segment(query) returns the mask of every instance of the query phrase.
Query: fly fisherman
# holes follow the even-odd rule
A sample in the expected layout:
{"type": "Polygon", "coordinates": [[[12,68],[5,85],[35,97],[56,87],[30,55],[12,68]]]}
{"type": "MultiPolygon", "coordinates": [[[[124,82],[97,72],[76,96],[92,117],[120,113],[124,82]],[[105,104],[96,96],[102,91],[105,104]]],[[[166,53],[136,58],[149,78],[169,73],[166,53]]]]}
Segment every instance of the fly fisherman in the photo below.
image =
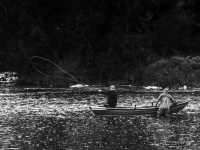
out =
{"type": "Polygon", "coordinates": [[[117,105],[117,93],[115,89],[115,86],[113,85],[109,87],[111,88],[110,89],[107,94],[107,101],[105,105],[103,106],[108,107],[116,107],[117,105]]]}
{"type": "Polygon", "coordinates": [[[170,107],[172,103],[176,103],[176,102],[173,97],[169,94],[168,93],[168,88],[165,88],[163,93],[159,95],[161,96],[158,97],[158,100],[156,104],[156,108],[159,101],[161,101],[159,108],[157,112],[157,117],[159,117],[163,115],[168,116],[170,116],[170,107]]]}

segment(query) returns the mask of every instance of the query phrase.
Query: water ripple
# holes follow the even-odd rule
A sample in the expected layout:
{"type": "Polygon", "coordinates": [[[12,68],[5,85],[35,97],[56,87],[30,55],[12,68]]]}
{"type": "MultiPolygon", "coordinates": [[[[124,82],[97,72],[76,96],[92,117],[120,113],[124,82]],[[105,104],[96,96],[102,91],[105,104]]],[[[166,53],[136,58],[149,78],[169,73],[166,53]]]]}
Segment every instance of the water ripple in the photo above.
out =
{"type": "MultiPolygon", "coordinates": [[[[93,115],[89,108],[90,105],[102,105],[106,100],[106,96],[102,94],[83,94],[80,96],[63,94],[56,95],[51,93],[43,95],[35,91],[31,93],[26,92],[22,93],[7,93],[3,95],[0,95],[0,110],[1,114],[0,119],[0,149],[50,149],[54,150],[75,149],[148,149],[200,149],[200,127],[199,106],[198,102],[199,96],[191,95],[173,95],[179,101],[186,101],[190,98],[190,103],[184,110],[170,118],[157,118],[150,116],[120,116],[116,117],[96,116],[93,115]]],[[[119,105],[123,106],[136,105],[152,105],[152,102],[155,102],[158,95],[138,94],[121,94],[119,100],[119,105]]]]}

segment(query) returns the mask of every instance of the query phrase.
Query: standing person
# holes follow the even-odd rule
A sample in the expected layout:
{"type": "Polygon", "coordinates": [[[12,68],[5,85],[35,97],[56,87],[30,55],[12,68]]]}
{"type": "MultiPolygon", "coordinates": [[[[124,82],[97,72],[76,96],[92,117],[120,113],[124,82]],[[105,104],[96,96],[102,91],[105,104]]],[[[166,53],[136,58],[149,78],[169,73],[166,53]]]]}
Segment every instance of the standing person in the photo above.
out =
{"type": "Polygon", "coordinates": [[[170,116],[170,107],[171,105],[170,100],[172,103],[176,102],[173,97],[169,94],[168,93],[168,88],[165,88],[163,93],[159,95],[161,96],[158,97],[158,100],[156,104],[156,108],[159,101],[161,101],[159,108],[157,112],[157,117],[159,117],[165,114],[166,116],[170,116]]]}
{"type": "Polygon", "coordinates": [[[115,86],[113,85],[109,87],[111,88],[110,89],[107,94],[107,101],[105,105],[103,106],[108,107],[116,107],[117,105],[117,93],[115,89],[115,86]]]}

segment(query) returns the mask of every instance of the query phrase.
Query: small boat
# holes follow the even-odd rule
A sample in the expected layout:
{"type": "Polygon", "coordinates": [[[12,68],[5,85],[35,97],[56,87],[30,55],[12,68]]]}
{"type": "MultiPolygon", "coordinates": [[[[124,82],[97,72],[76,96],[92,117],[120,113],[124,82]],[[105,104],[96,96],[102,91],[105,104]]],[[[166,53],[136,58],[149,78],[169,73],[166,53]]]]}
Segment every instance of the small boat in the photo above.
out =
{"type": "MultiPolygon", "coordinates": [[[[100,116],[119,116],[123,115],[127,116],[134,115],[156,115],[156,114],[158,110],[159,109],[154,106],[139,107],[127,106],[118,106],[114,108],[110,107],[98,106],[91,106],[89,107],[95,115],[100,116]]],[[[184,102],[186,103],[175,104],[177,105],[172,105],[170,108],[170,113],[173,114],[173,113],[177,113],[182,110],[182,109],[186,107],[186,105],[190,102],[184,102]]]]}

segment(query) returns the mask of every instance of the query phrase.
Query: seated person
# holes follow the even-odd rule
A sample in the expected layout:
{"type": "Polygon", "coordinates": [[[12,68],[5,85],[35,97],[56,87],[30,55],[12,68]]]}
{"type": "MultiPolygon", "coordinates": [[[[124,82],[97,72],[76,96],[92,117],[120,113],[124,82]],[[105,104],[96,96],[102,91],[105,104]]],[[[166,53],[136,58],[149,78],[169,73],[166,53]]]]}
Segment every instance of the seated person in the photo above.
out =
{"type": "Polygon", "coordinates": [[[115,89],[115,86],[113,85],[109,87],[111,88],[110,89],[107,94],[107,101],[105,105],[103,106],[108,107],[116,107],[117,105],[117,93],[115,89]]]}

